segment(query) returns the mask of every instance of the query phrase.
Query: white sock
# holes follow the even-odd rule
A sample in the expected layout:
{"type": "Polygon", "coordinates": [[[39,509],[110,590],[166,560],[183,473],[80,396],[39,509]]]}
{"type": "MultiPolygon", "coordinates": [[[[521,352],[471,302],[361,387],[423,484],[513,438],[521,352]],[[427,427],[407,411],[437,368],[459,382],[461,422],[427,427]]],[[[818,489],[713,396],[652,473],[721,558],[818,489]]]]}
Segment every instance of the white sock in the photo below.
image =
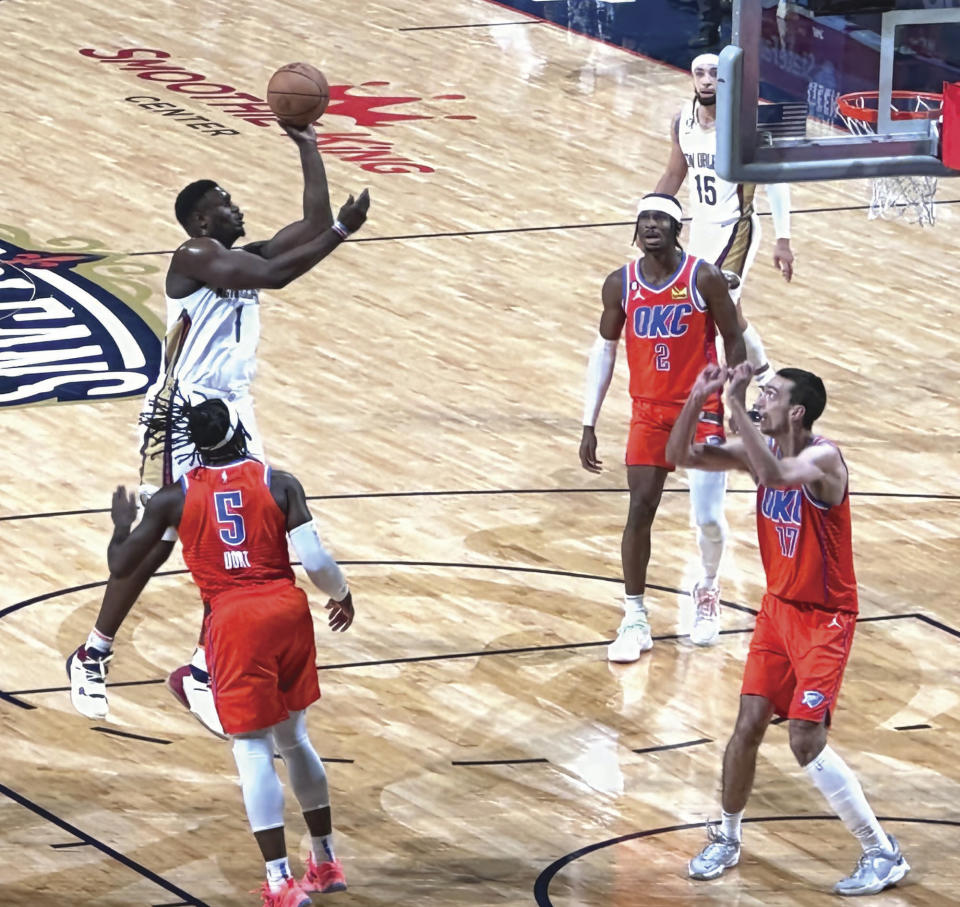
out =
{"type": "Polygon", "coordinates": [[[88,636],[85,646],[86,650],[94,649],[103,654],[109,654],[112,649],[114,638],[101,633],[94,627],[88,636]]]}
{"type": "Polygon", "coordinates": [[[316,863],[329,862],[335,860],[335,856],[333,848],[332,839],[333,835],[332,834],[316,837],[312,837],[312,851],[314,859],[316,863]]]}
{"type": "Polygon", "coordinates": [[[624,612],[626,617],[631,618],[639,618],[646,619],[647,613],[643,602],[644,594],[636,595],[632,595],[624,594],[624,612]]]}
{"type": "Polygon", "coordinates": [[[271,893],[275,893],[281,891],[285,884],[287,879],[292,877],[287,856],[279,859],[266,862],[266,880],[271,893]]]}
{"type": "Polygon", "coordinates": [[[805,772],[849,831],[858,839],[864,851],[878,849],[886,851],[892,850],[889,840],[881,828],[865,797],[858,779],[840,756],[826,745],[817,757],[804,767],[805,772]]]}
{"type": "Polygon", "coordinates": [[[742,818],[744,814],[743,810],[735,813],[731,813],[721,810],[721,833],[726,837],[740,842],[742,840],[741,825],[742,818]]]}
{"type": "Polygon", "coordinates": [[[773,377],[773,371],[770,367],[761,338],[751,323],[742,331],[746,350],[746,359],[754,368],[754,380],[762,386],[773,377]]]}

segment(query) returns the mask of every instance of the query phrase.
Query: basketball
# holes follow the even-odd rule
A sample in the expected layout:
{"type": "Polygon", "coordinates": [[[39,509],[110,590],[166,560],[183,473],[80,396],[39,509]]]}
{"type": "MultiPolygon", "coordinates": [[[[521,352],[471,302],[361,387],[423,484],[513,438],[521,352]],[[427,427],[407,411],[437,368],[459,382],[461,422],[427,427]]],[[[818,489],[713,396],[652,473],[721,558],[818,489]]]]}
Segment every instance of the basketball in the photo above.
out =
{"type": "Polygon", "coordinates": [[[308,63],[299,62],[288,64],[277,70],[270,79],[267,88],[267,100],[271,109],[282,122],[301,128],[306,126],[321,116],[326,109],[329,102],[329,85],[326,78],[320,70],[308,63]]]}

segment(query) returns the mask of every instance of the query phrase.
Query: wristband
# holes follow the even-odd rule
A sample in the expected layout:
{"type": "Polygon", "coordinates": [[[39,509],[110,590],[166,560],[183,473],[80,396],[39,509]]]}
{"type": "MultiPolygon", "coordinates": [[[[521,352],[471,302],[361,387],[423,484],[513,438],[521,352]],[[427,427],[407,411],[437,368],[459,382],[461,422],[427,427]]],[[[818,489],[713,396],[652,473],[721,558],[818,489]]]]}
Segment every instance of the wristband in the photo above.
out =
{"type": "Polygon", "coordinates": [[[350,232],[344,224],[338,220],[333,221],[332,228],[344,241],[349,236],[350,232]]]}

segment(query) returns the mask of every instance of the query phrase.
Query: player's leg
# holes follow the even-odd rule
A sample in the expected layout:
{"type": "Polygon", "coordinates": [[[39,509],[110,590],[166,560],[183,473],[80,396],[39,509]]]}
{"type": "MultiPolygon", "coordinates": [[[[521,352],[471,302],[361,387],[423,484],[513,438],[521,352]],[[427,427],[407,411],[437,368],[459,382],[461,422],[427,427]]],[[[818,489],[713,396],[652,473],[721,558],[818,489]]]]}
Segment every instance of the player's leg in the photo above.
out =
{"type": "Polygon", "coordinates": [[[834,890],[842,895],[864,895],[877,893],[901,880],[909,870],[896,839],[884,832],[867,800],[857,777],[845,762],[827,743],[827,728],[839,691],[855,628],[855,615],[810,609],[799,614],[791,640],[797,651],[795,659],[796,687],[789,711],[790,722],[789,729],[791,749],[810,781],[820,792],[832,810],[861,845],[862,853],[851,875],[837,883],[834,890]]]}
{"type": "MultiPolygon", "coordinates": [[[[694,608],[694,621],[690,636],[692,643],[703,646],[711,645],[718,641],[721,621],[720,606],[720,593],[717,575],[725,544],[727,525],[724,514],[724,504],[726,485],[726,473],[691,470],[687,471],[690,488],[691,522],[697,529],[697,540],[701,555],[702,575],[691,592],[694,608]]],[[[721,443],[723,439],[723,415],[719,413],[706,413],[698,428],[696,439],[698,443],[721,443]],[[708,416],[716,418],[716,424],[711,426],[705,420],[708,416]]]]}
{"type": "Polygon", "coordinates": [[[263,907],[306,907],[312,902],[292,874],[287,856],[284,826],[284,802],[282,786],[274,765],[274,746],[270,728],[242,733],[233,737],[233,752],[241,783],[244,806],[252,832],[259,847],[265,864],[266,880],[262,888],[263,907]]]}
{"type": "MultiPolygon", "coordinates": [[[[630,448],[628,444],[628,461],[627,474],[629,493],[629,507],[621,543],[621,553],[624,582],[624,615],[614,641],[608,648],[608,660],[625,664],[636,660],[653,646],[646,607],[643,602],[650,551],[651,528],[660,500],[668,469],[664,466],[648,465],[630,465],[630,448]]],[[[635,429],[631,426],[631,438],[635,429]]]]}
{"type": "Polygon", "coordinates": [[[735,727],[724,752],[722,778],[721,819],[719,825],[708,825],[708,844],[689,862],[688,873],[691,878],[702,880],[717,878],[726,870],[739,863],[741,847],[741,822],[753,785],[758,751],[773,713],[773,706],[770,700],[757,695],[742,695],[735,727]]]}
{"type": "Polygon", "coordinates": [[[267,879],[262,891],[265,905],[272,907],[304,907],[311,902],[290,871],[283,830],[283,792],[276,773],[274,757],[276,743],[272,730],[290,717],[285,705],[280,663],[290,642],[312,647],[312,624],[309,641],[292,640],[288,603],[272,588],[259,587],[254,591],[219,596],[214,602],[205,623],[205,637],[217,712],[227,733],[231,736],[248,818],[266,865],[267,879]]]}
{"type": "MultiPolygon", "coordinates": [[[[287,767],[291,786],[298,801],[311,836],[311,850],[301,885],[305,891],[324,893],[347,890],[343,868],[334,851],[332,821],[328,783],[325,769],[308,736],[306,725],[306,711],[293,711],[287,720],[274,727],[274,738],[277,748],[287,767]]],[[[311,661],[310,670],[316,675],[315,667],[311,661]]]]}
{"type": "Polygon", "coordinates": [[[724,752],[722,781],[721,818],[719,827],[708,826],[708,843],[688,864],[690,878],[704,880],[716,878],[739,861],[741,844],[741,822],[753,784],[758,750],[774,712],[786,715],[795,680],[775,614],[771,615],[766,595],[759,614],[744,670],[739,711],[734,730],[724,752]]]}
{"type": "Polygon", "coordinates": [[[119,578],[111,575],[108,579],[96,622],[85,643],[68,657],[66,666],[71,688],[71,702],[77,711],[89,718],[105,718],[110,713],[105,680],[108,663],[113,656],[113,643],[118,630],[149,580],[170,555],[174,542],[162,541],[154,546],[141,564],[127,577],[119,578]]]}
{"type": "Polygon", "coordinates": [[[309,738],[306,723],[306,709],[321,697],[317,677],[314,627],[307,597],[301,589],[291,586],[276,596],[274,623],[284,642],[278,661],[278,676],[282,699],[290,717],[274,726],[274,738],[278,750],[287,765],[290,782],[299,803],[311,836],[311,851],[301,885],[306,892],[330,893],[347,889],[342,865],[334,854],[329,790],[325,769],[309,738]]]}

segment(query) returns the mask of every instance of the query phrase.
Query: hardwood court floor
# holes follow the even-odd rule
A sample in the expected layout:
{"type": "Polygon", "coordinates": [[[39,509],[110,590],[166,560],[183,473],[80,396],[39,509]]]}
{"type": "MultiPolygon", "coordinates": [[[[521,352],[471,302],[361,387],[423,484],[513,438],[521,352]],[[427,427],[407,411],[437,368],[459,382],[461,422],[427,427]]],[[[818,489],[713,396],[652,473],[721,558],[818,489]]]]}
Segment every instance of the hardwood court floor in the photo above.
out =
{"type": "MultiPolygon", "coordinates": [[[[107,257],[78,269],[131,304],[162,318],[162,273],[181,234],[171,212],[176,191],[195,177],[219,179],[245,210],[252,239],[299,216],[298,156],[285,136],[168,86],[210,84],[261,97],[270,72],[290,59],[310,59],[344,90],[321,126],[334,203],[369,185],[374,203],[364,232],[308,276],[265,298],[256,410],[272,461],[303,479],[329,543],[348,570],[359,612],[353,629],[335,638],[317,625],[323,701],[311,711],[310,729],[329,771],[337,837],[351,889],[334,903],[452,905],[829,904],[831,883],[852,868],[857,849],[792,764],[783,727],[773,727],[761,756],[742,866],[716,884],[689,883],[684,863],[703,841],[702,821],[716,814],[720,756],[736,710],[738,682],[762,583],[747,484],[735,478],[727,501],[732,541],[722,569],[726,635],[718,648],[696,652],[683,639],[694,553],[684,475],[671,478],[655,528],[649,595],[657,646],[635,666],[609,667],[603,648],[617,626],[627,404],[622,360],[598,427],[605,474],[590,477],[577,464],[582,379],[605,274],[628,259],[634,198],[651,188],[666,160],[668,120],[689,89],[683,73],[543,24],[496,25],[525,17],[483,1],[263,3],[253,9],[208,2],[2,3],[6,201],[0,243],[35,250],[99,249],[107,257]],[[165,84],[126,64],[161,59],[198,78],[165,84]],[[349,98],[415,98],[376,107],[349,98]]],[[[200,611],[177,554],[126,622],[112,669],[111,720],[95,727],[70,709],[62,660],[88,633],[101,597],[111,488],[136,481],[136,398],[6,409],[0,535],[6,566],[0,602],[2,761],[0,774],[0,902],[4,905],[252,905],[262,866],[244,820],[231,753],[176,706],[160,681],[192,651],[200,611]]],[[[770,229],[743,300],[775,363],[803,365],[822,374],[831,397],[821,430],[841,443],[851,468],[862,617],[832,737],[914,864],[906,884],[877,903],[934,906],[960,902],[958,724],[957,496],[957,205],[942,204],[936,230],[866,221],[863,183],[797,185],[793,198],[797,279],[786,287],[769,265],[770,229]]],[[[307,845],[293,803],[288,803],[289,846],[297,867],[307,845]]],[[[940,200],[959,195],[946,180],[940,200]]]]}

